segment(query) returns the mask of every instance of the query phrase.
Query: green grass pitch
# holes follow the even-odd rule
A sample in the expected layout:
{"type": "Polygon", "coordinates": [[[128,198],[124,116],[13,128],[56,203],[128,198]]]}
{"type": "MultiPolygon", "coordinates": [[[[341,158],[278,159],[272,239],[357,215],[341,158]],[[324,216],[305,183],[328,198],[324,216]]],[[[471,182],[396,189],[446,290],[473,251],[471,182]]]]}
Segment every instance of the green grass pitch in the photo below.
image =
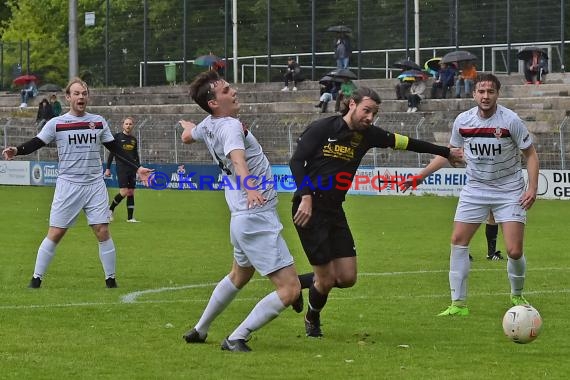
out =
{"type": "MultiPolygon", "coordinates": [[[[0,379],[227,379],[446,379],[499,379],[522,378],[566,379],[570,369],[570,322],[568,318],[570,271],[568,228],[570,202],[539,200],[529,213],[525,249],[528,265],[526,296],[541,313],[544,323],[542,334],[535,342],[525,345],[512,344],[502,333],[501,319],[509,304],[506,262],[490,262],[485,259],[486,245],[482,228],[470,246],[474,259],[469,281],[469,318],[441,318],[434,316],[449,304],[448,275],[449,241],[456,198],[431,197],[381,197],[349,196],[345,207],[358,249],[359,280],[352,289],[334,289],[322,317],[324,339],[305,338],[302,317],[290,309],[255,334],[250,344],[254,351],[248,354],[221,352],[219,342],[240,323],[258,299],[273,289],[267,280],[256,276],[212,326],[206,345],[187,345],[181,335],[197,321],[215,283],[228,272],[232,259],[228,228],[229,216],[222,192],[136,191],[136,218],[143,222],[135,224],[126,223],[126,205],[119,205],[111,230],[118,256],[118,289],[105,289],[96,240],[83,215],[66,235],[39,290],[27,289],[38,247],[46,232],[53,188],[15,187],[0,187],[2,218],[0,225],[0,379]]],[[[279,209],[286,238],[300,273],[310,270],[290,218],[290,194],[281,194],[279,209]]],[[[500,235],[499,249],[504,250],[500,235]]]]}

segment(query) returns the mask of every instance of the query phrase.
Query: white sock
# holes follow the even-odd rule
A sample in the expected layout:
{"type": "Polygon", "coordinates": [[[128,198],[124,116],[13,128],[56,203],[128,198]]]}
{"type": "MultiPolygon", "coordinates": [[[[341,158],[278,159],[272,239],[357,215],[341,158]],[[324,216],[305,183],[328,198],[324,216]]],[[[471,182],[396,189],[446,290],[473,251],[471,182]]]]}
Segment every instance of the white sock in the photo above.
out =
{"type": "Polygon", "coordinates": [[[196,325],[195,328],[201,337],[204,338],[208,331],[211,324],[215,319],[232,301],[240,290],[233,284],[228,276],[225,276],[216,286],[212,293],[208,303],[200,319],[196,325]]]}
{"type": "Polygon", "coordinates": [[[469,251],[467,246],[452,245],[451,248],[450,262],[449,281],[451,292],[451,297],[452,301],[465,301],[467,296],[467,279],[470,268],[469,251]]]}
{"type": "Polygon", "coordinates": [[[248,339],[251,333],[259,329],[279,315],[286,307],[281,300],[276,291],[273,291],[258,302],[246,318],[229,337],[230,340],[243,339],[248,339]]]}
{"type": "Polygon", "coordinates": [[[517,261],[509,257],[507,263],[507,272],[511,287],[511,295],[521,295],[524,287],[525,278],[526,270],[526,258],[523,254],[517,261]]]}
{"type": "Polygon", "coordinates": [[[55,251],[57,244],[46,237],[39,246],[36,260],[33,277],[40,278],[45,274],[49,265],[55,254],[55,251]]]}
{"type": "Polygon", "coordinates": [[[102,264],[106,279],[110,277],[114,278],[116,270],[116,252],[113,240],[110,237],[107,241],[99,242],[99,254],[100,260],[102,264]]]}

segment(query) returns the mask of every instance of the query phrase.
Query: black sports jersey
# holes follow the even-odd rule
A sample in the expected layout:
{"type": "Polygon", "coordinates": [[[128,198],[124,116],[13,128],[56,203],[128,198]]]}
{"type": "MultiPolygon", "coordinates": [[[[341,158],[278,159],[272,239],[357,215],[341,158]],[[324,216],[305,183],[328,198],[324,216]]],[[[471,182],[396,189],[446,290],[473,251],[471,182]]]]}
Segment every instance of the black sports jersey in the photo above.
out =
{"type": "Polygon", "coordinates": [[[347,190],[346,181],[351,181],[363,157],[369,149],[373,147],[409,150],[421,153],[431,153],[446,157],[450,154],[448,148],[417,140],[387,131],[375,126],[360,131],[350,130],[342,116],[334,116],[318,120],[310,124],[300,136],[297,141],[298,145],[290,161],[290,167],[297,186],[295,197],[313,193],[324,195],[327,200],[337,203],[344,201],[347,190]],[[337,180],[341,179],[342,183],[337,180]]]}
{"type": "MultiPolygon", "coordinates": [[[[135,162],[140,166],[140,162],[139,158],[138,149],[137,139],[133,136],[129,135],[125,135],[122,131],[114,135],[115,139],[129,158],[135,162]]],[[[131,166],[118,159],[116,162],[117,170],[127,170],[129,171],[134,170],[131,166]]],[[[113,160],[115,156],[114,153],[111,152],[108,157],[107,164],[107,169],[110,169],[113,160]]]]}

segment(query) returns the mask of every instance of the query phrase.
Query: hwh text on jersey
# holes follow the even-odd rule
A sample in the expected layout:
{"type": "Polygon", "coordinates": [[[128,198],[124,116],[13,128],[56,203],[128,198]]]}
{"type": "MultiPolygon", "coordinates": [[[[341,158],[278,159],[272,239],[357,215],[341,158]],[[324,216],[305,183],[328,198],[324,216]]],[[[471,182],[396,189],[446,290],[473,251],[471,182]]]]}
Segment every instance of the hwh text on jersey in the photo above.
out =
{"type": "Polygon", "coordinates": [[[502,151],[501,144],[469,144],[469,148],[472,154],[476,155],[485,156],[493,156],[500,155],[502,151]]]}
{"type": "Polygon", "coordinates": [[[96,143],[97,141],[97,134],[75,134],[71,135],[72,134],[68,135],[68,140],[69,144],[75,144],[75,145],[79,144],[96,143]]]}

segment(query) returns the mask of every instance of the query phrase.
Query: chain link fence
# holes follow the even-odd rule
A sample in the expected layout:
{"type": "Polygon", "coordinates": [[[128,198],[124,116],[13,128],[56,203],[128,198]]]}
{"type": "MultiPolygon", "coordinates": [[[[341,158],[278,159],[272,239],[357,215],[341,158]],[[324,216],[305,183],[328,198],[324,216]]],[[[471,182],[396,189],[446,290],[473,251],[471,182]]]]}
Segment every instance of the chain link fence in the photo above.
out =
{"type": "MultiPolygon", "coordinates": [[[[158,120],[141,117],[134,132],[138,140],[141,163],[186,163],[205,164],[214,163],[204,144],[200,143],[185,145],[180,140],[182,129],[177,122],[178,118],[173,116],[168,120],[158,120]]],[[[302,114],[285,117],[244,115],[241,120],[259,141],[272,164],[287,164],[296,146],[297,138],[308,124],[321,116],[317,115],[302,114]]],[[[447,145],[454,115],[442,119],[426,118],[418,114],[396,113],[388,113],[379,115],[374,123],[387,130],[443,145],[447,145]]],[[[570,118],[566,117],[557,128],[551,131],[533,135],[534,143],[538,152],[542,169],[566,169],[570,158],[570,118]]],[[[371,166],[406,167],[423,167],[429,163],[431,155],[375,148],[369,151],[362,161],[362,165],[371,166]]],[[[36,135],[38,130],[35,126],[24,125],[20,118],[0,119],[0,131],[4,146],[17,145],[23,143],[36,135]]],[[[22,160],[57,161],[57,150],[53,143],[29,156],[17,157],[22,160]]],[[[111,126],[121,126],[121,120],[116,116],[109,119],[111,126]]],[[[102,157],[106,159],[108,151],[102,149],[102,157]]]]}

